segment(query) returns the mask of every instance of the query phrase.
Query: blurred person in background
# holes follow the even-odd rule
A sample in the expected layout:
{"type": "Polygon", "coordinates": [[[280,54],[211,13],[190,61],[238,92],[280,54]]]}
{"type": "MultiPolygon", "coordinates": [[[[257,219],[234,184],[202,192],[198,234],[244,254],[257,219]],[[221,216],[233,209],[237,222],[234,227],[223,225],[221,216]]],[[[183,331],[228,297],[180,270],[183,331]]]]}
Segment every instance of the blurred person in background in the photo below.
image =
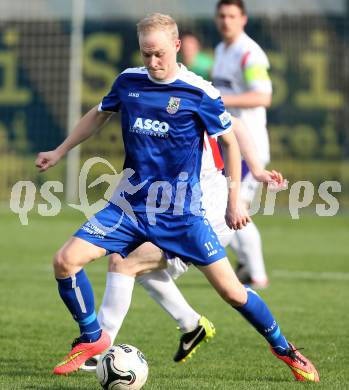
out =
{"type": "MultiPolygon", "coordinates": [[[[265,53],[258,44],[247,35],[244,30],[248,20],[243,0],[219,0],[216,6],[216,24],[223,40],[216,46],[212,77],[214,86],[220,90],[225,107],[234,116],[241,119],[249,130],[255,144],[260,163],[265,167],[270,160],[269,142],[266,124],[266,108],[270,106],[272,95],[272,85],[268,74],[269,62],[265,53]]],[[[265,268],[260,234],[255,224],[252,222],[242,230],[237,232],[229,245],[237,255],[238,259],[237,274],[241,282],[250,284],[255,288],[265,288],[268,284],[268,279],[265,268]]],[[[244,204],[248,209],[255,196],[259,187],[258,183],[253,177],[244,160],[242,160],[242,180],[241,197],[244,204]]]]}
{"type": "Polygon", "coordinates": [[[202,77],[208,81],[211,77],[211,72],[213,64],[213,58],[214,57],[203,51],[199,37],[195,33],[191,32],[186,32],[181,35],[181,46],[180,59],[183,64],[191,71],[202,77]]]}

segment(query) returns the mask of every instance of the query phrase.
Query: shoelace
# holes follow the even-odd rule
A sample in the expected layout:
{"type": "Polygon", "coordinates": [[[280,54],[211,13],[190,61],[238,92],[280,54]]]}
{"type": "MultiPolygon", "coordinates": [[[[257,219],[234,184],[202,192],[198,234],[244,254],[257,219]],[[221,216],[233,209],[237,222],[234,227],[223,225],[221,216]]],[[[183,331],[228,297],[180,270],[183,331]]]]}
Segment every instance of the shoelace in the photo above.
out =
{"type": "Polygon", "coordinates": [[[81,343],[81,338],[79,337],[77,338],[75,338],[71,345],[73,349],[77,344],[81,343]]]}
{"type": "Polygon", "coordinates": [[[306,366],[306,362],[299,357],[296,353],[298,351],[303,349],[305,348],[290,348],[288,354],[288,355],[292,360],[300,362],[303,366],[306,366]]]}

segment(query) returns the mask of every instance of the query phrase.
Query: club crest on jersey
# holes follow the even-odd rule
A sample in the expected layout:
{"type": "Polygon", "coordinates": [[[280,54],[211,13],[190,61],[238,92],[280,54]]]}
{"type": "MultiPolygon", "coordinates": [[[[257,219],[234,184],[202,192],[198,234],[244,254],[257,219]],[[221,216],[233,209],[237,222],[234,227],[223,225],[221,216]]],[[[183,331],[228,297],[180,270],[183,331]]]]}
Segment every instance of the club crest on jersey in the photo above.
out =
{"type": "Polygon", "coordinates": [[[169,114],[174,114],[178,111],[180,104],[180,100],[182,99],[175,97],[170,97],[166,110],[169,114]]]}

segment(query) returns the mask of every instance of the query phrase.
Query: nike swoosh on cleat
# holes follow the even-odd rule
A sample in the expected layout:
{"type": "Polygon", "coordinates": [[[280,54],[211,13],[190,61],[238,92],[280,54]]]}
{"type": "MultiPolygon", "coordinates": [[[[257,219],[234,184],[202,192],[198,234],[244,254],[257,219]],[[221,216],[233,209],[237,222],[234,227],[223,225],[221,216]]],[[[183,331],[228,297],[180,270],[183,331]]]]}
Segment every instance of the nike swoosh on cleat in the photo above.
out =
{"type": "Polygon", "coordinates": [[[290,367],[291,369],[310,381],[315,381],[315,374],[313,373],[308,373],[298,368],[291,366],[290,367]]]}
{"type": "Polygon", "coordinates": [[[193,344],[200,335],[204,329],[205,328],[201,328],[198,334],[188,343],[183,342],[183,349],[186,351],[190,349],[193,344]]]}
{"type": "Polygon", "coordinates": [[[87,351],[89,349],[77,352],[69,357],[69,358],[64,361],[57,364],[56,367],[62,366],[70,362],[80,355],[87,351]]]}

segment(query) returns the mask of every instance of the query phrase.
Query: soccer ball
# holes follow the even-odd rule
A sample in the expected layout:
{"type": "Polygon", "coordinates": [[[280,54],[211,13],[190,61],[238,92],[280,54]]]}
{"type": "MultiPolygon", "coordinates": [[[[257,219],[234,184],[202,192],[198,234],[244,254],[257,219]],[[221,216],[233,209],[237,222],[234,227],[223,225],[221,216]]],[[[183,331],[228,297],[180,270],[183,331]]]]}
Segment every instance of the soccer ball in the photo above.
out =
{"type": "Polygon", "coordinates": [[[96,375],[102,387],[107,390],[137,390],[141,389],[147,380],[148,372],[148,365],[142,352],[130,345],[126,344],[117,344],[119,345],[113,346],[102,355],[99,360],[96,369],[96,375]]]}

